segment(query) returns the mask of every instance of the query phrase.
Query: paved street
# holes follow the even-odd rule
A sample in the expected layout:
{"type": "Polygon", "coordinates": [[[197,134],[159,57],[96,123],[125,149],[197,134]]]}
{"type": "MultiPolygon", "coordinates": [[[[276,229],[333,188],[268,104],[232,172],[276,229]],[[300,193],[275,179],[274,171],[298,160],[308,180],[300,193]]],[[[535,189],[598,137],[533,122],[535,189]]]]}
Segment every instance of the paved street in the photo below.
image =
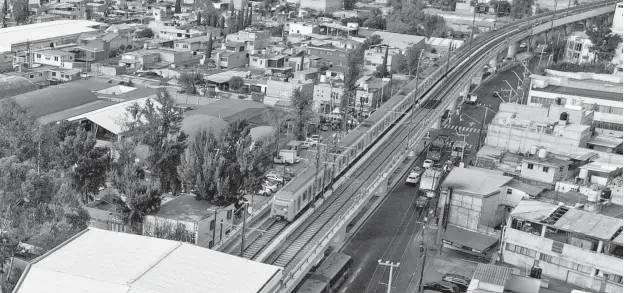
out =
{"type": "MultiPolygon", "coordinates": [[[[442,127],[444,128],[454,130],[464,134],[468,134],[465,141],[473,147],[472,157],[476,154],[476,148],[481,130],[481,124],[484,118],[486,124],[483,128],[483,137],[485,137],[487,126],[492,120],[498,110],[503,98],[507,102],[509,95],[509,87],[505,80],[515,88],[519,82],[516,74],[521,77],[524,70],[523,66],[518,66],[509,71],[499,73],[488,82],[482,85],[476,93],[478,97],[477,102],[489,108],[491,110],[486,110],[483,106],[463,104],[460,113],[462,118],[454,113],[450,122],[442,127]],[[492,95],[495,91],[500,92],[502,99],[492,95]],[[484,114],[487,111],[487,115],[484,114]]],[[[460,136],[454,139],[462,139],[460,136]]]]}

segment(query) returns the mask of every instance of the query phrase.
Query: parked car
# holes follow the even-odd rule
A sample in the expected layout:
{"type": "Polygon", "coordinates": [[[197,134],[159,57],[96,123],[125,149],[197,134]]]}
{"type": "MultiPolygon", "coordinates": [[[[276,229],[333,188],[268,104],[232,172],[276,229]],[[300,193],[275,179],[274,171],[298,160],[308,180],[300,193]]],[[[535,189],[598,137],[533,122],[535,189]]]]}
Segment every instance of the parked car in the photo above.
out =
{"type": "Polygon", "coordinates": [[[433,290],[438,291],[442,293],[460,293],[458,286],[448,282],[440,281],[442,282],[436,282],[425,284],[422,289],[433,290]]]}
{"type": "Polygon", "coordinates": [[[462,292],[466,292],[469,285],[471,281],[471,279],[460,275],[454,274],[445,274],[442,279],[442,281],[448,282],[453,284],[457,286],[460,290],[462,292]]]}
{"type": "Polygon", "coordinates": [[[432,166],[434,162],[430,159],[426,159],[423,163],[423,168],[428,168],[432,167],[432,166]]]}
{"type": "Polygon", "coordinates": [[[312,135],[308,138],[311,140],[315,142],[315,143],[319,143],[323,141],[323,138],[319,135],[312,135]]]}
{"type": "Polygon", "coordinates": [[[420,180],[420,176],[422,175],[423,169],[419,167],[416,167],[411,171],[406,180],[406,184],[412,185],[416,185],[420,180]]]}
{"type": "Polygon", "coordinates": [[[262,186],[265,186],[273,192],[273,193],[277,191],[278,189],[278,185],[275,183],[267,179],[263,182],[262,186]]]}
{"type": "Polygon", "coordinates": [[[256,194],[266,196],[270,196],[272,193],[271,189],[268,186],[264,184],[262,184],[260,188],[256,193],[256,194]]]}

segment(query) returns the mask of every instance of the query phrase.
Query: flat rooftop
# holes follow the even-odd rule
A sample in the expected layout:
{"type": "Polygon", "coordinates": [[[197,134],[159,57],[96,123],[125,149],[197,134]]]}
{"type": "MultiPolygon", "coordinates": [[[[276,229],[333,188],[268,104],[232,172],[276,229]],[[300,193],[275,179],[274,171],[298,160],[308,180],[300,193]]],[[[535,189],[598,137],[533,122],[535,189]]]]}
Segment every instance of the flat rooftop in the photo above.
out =
{"type": "Polygon", "coordinates": [[[253,261],[193,245],[174,241],[92,228],[88,228],[27,266],[13,292],[18,293],[58,292],[69,293],[172,293],[254,293],[274,289],[282,275],[280,267],[253,261]]]}
{"type": "Polygon", "coordinates": [[[3,28],[0,28],[0,51],[11,51],[11,46],[14,44],[25,43],[26,41],[35,42],[42,40],[52,39],[65,36],[76,35],[81,33],[97,31],[96,27],[104,24],[86,20],[58,20],[54,21],[3,28]]]}
{"type": "Polygon", "coordinates": [[[612,101],[622,101],[622,93],[609,92],[592,90],[561,86],[556,86],[550,85],[544,88],[537,88],[531,90],[562,94],[579,96],[584,97],[594,98],[612,101]]]}
{"type": "Polygon", "coordinates": [[[502,173],[490,170],[472,167],[474,168],[453,168],[443,183],[443,187],[453,187],[454,190],[458,191],[462,191],[487,197],[493,193],[499,191],[501,187],[513,179],[513,178],[501,175],[502,173]]]}
{"type": "Polygon", "coordinates": [[[210,210],[216,206],[204,200],[197,200],[194,195],[184,194],[172,199],[161,205],[161,206],[154,216],[171,219],[193,222],[197,222],[210,215],[213,214],[210,210]]]}

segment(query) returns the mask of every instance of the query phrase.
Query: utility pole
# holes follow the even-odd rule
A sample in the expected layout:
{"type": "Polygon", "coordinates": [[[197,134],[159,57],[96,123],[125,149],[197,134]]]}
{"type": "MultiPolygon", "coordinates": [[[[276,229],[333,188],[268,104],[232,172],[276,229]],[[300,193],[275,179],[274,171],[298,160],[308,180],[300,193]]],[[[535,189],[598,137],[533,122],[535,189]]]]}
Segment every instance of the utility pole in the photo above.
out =
{"type": "Polygon", "coordinates": [[[243,219],[241,235],[241,244],[240,257],[244,257],[243,254],[245,247],[245,242],[246,222],[246,217],[248,204],[246,201],[242,208],[244,208],[243,211],[243,219]]]}
{"type": "Polygon", "coordinates": [[[463,137],[463,143],[462,147],[461,158],[460,162],[463,164],[464,162],[464,158],[466,143],[466,137],[470,134],[466,133],[463,134],[458,131],[457,130],[457,135],[463,137]]]}
{"type": "Polygon", "coordinates": [[[400,263],[395,263],[388,261],[382,262],[381,258],[380,260],[379,258],[378,263],[379,265],[386,266],[390,267],[389,282],[388,280],[387,288],[387,292],[390,293],[391,293],[392,287],[392,281],[393,273],[393,269],[399,267],[400,265],[400,263]]]}

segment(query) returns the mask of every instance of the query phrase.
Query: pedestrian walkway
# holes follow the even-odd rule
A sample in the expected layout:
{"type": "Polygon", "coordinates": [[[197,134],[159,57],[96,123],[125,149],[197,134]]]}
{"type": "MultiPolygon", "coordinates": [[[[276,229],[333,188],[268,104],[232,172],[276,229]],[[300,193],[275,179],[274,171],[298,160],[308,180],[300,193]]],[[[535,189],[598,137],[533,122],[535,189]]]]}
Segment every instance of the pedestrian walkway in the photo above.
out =
{"type": "Polygon", "coordinates": [[[449,129],[456,130],[462,133],[470,132],[475,133],[479,132],[480,130],[480,129],[472,127],[461,126],[457,125],[444,125],[444,128],[449,129]]]}

